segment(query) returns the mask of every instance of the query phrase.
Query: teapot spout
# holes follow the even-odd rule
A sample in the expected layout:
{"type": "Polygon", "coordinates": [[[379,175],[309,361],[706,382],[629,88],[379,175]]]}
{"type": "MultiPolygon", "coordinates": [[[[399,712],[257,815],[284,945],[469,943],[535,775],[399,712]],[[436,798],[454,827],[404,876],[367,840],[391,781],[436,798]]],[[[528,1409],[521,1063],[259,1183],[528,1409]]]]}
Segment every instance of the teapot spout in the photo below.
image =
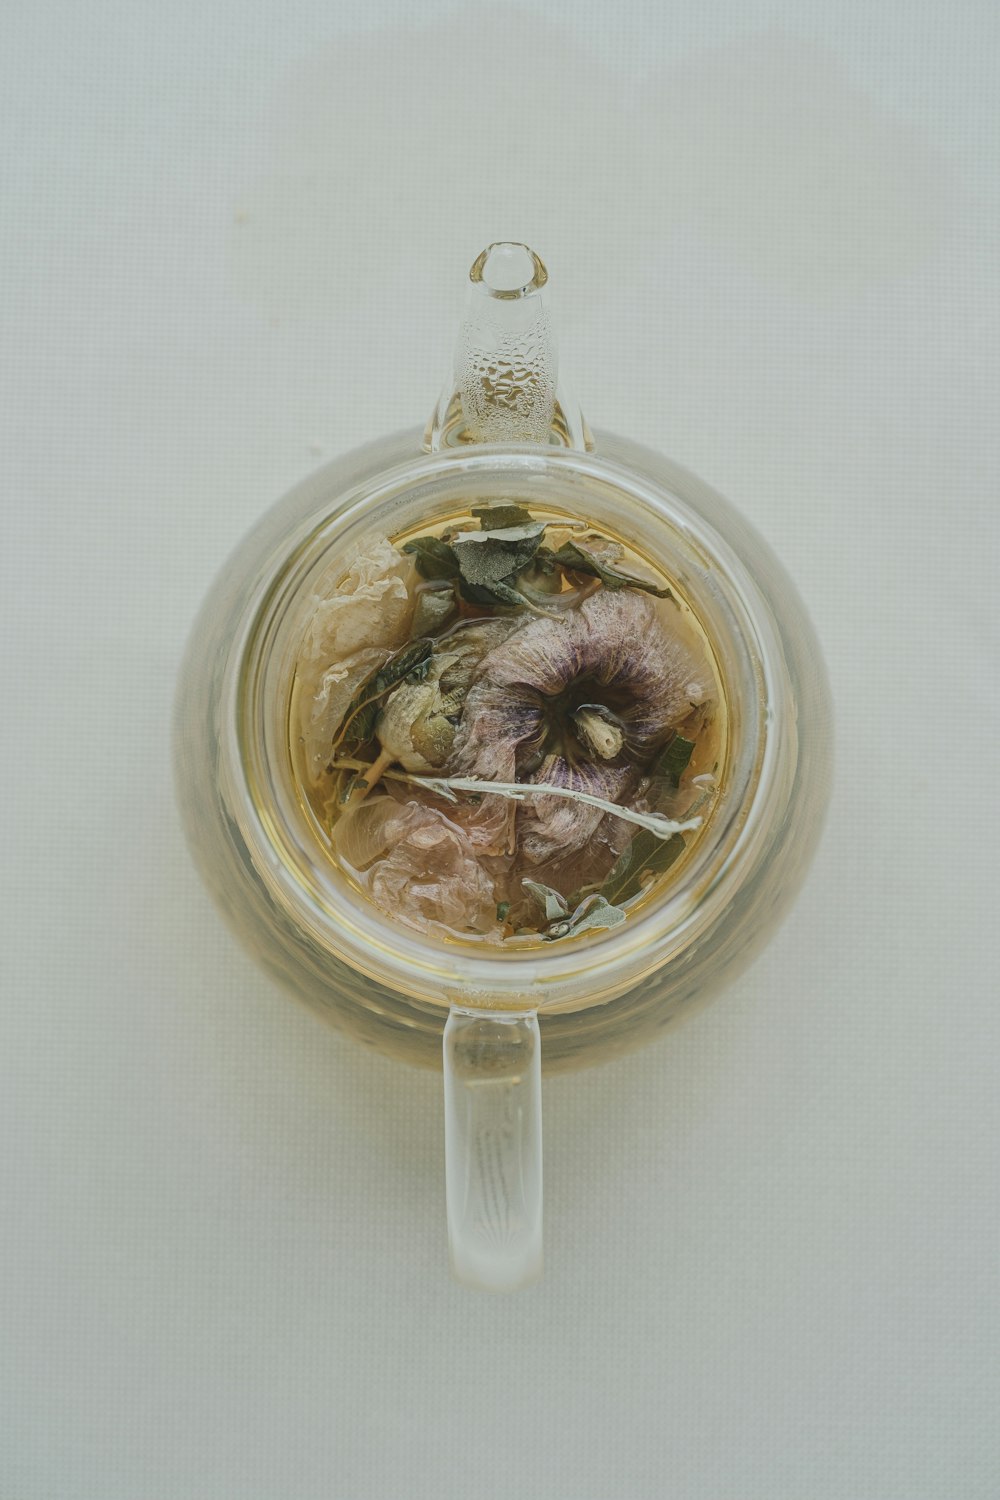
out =
{"type": "Polygon", "coordinates": [[[549,275],[538,254],[519,242],[497,242],[485,248],[470,267],[468,299],[456,346],[453,373],[428,424],[425,445],[430,451],[466,443],[554,445],[591,450],[593,438],[578,408],[559,377],[556,343],[545,290],[549,275]]]}

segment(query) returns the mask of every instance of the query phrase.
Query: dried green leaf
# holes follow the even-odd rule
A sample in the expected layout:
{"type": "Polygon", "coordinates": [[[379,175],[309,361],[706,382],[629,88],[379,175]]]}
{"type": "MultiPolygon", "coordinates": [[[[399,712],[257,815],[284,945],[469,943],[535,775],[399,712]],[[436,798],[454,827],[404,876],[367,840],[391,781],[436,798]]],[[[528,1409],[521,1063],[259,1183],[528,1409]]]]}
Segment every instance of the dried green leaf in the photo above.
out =
{"type": "Polygon", "coordinates": [[[537,900],[544,910],[546,921],[550,923],[565,918],[569,915],[569,907],[567,901],[560,893],[545,885],[527,878],[523,878],[522,883],[523,887],[537,900]]]}
{"type": "Polygon", "coordinates": [[[432,535],[428,535],[411,540],[403,545],[402,552],[413,556],[418,571],[423,578],[431,580],[456,578],[461,570],[453,549],[441,539],[432,535]]]}
{"type": "Polygon", "coordinates": [[[496,918],[498,923],[503,924],[506,922],[511,906],[511,901],[503,901],[498,904],[496,910],[496,918]]]}
{"type": "Polygon", "coordinates": [[[527,524],[492,531],[462,532],[454,537],[451,546],[463,578],[474,584],[486,584],[511,578],[528,565],[537,551],[544,528],[544,522],[531,522],[527,524]]]}
{"type": "Polygon", "coordinates": [[[365,679],[349,705],[333,743],[334,751],[346,743],[362,745],[372,739],[383,699],[392,688],[408,677],[418,680],[426,675],[433,646],[430,640],[420,639],[410,642],[394,654],[379,668],[365,679]]]}
{"type": "Polygon", "coordinates": [[[607,589],[614,591],[631,588],[652,594],[659,598],[672,597],[671,590],[624,572],[600,558],[581,543],[566,541],[556,552],[546,548],[539,549],[537,560],[540,566],[555,565],[566,570],[598,578],[607,589]]]}
{"type": "Polygon", "coordinates": [[[579,935],[586,931],[611,928],[619,925],[627,919],[625,911],[610,902],[602,895],[598,894],[587,898],[579,904],[568,919],[554,922],[543,936],[549,940],[579,935]]]}
{"type": "Polygon", "coordinates": [[[470,513],[479,520],[482,531],[492,531],[534,524],[534,519],[524,507],[516,504],[500,504],[495,506],[473,507],[470,513]]]}
{"type": "Polygon", "coordinates": [[[423,636],[435,634],[454,614],[456,607],[454,591],[452,587],[442,589],[434,588],[422,589],[418,594],[413,617],[412,632],[415,636],[423,636]]]}
{"type": "Polygon", "coordinates": [[[523,606],[525,601],[522,595],[514,588],[505,582],[497,581],[488,585],[471,583],[463,578],[458,582],[461,596],[469,602],[484,606],[523,606]]]}
{"type": "Polygon", "coordinates": [[[675,789],[679,786],[681,778],[689,762],[695,747],[695,742],[675,733],[662,752],[651,773],[655,777],[665,777],[675,789]]]}
{"type": "Polygon", "coordinates": [[[599,894],[613,904],[619,905],[630,900],[642,891],[649,879],[657,877],[666,871],[685,850],[685,840],[679,833],[664,841],[646,830],[639,830],[632,839],[601,886],[599,894]]]}
{"type": "Polygon", "coordinates": [[[475,508],[473,512],[480,520],[481,530],[460,532],[448,542],[431,535],[414,539],[403,546],[403,552],[413,555],[419,573],[428,580],[458,580],[462,595],[467,601],[488,607],[503,606],[522,606],[525,601],[514,586],[518,575],[531,563],[539,547],[546,523],[534,520],[520,505],[475,508]]]}

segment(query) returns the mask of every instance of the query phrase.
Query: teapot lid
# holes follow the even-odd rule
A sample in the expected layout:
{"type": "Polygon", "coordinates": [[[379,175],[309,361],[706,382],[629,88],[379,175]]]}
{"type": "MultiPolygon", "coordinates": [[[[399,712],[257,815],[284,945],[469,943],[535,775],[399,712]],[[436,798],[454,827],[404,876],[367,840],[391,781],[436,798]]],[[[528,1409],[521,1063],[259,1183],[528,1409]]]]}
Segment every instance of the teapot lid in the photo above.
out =
{"type": "Polygon", "coordinates": [[[557,350],[547,295],[548,272],[540,257],[525,243],[506,241],[488,245],[470,267],[467,303],[456,343],[452,372],[428,424],[424,446],[430,451],[472,443],[553,445],[589,451],[594,442],[582,414],[559,376],[557,350]]]}

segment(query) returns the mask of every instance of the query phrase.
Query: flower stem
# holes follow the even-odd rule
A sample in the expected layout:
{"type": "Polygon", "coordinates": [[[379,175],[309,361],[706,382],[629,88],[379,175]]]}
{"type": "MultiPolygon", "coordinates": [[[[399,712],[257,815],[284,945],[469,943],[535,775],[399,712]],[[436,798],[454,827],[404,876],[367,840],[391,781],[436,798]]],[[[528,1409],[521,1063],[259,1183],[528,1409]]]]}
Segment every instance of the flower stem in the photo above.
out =
{"type": "MultiPolygon", "coordinates": [[[[453,802],[458,800],[454,793],[461,792],[501,796],[517,803],[542,794],[581,802],[605,813],[645,829],[665,841],[678,833],[696,830],[703,823],[700,816],[682,822],[673,820],[660,813],[643,813],[611,802],[592,794],[574,789],[535,783],[504,783],[475,778],[420,776],[396,770],[385,770],[382,774],[388,779],[407,782],[453,802]]],[[[371,767],[363,761],[342,759],[334,762],[334,768],[367,770],[371,767]]]]}

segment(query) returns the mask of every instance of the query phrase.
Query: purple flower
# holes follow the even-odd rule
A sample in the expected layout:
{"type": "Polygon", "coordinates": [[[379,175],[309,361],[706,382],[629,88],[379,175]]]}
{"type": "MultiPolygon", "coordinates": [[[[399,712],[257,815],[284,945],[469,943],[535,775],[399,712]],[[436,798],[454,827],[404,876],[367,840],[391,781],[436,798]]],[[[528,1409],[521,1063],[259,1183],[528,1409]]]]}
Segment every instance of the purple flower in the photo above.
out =
{"type": "MultiPolygon", "coordinates": [[[[690,709],[686,688],[697,672],[689,647],[665,628],[659,608],[644,594],[602,589],[559,618],[541,617],[523,626],[485,656],[466,698],[448,770],[489,780],[530,782],[576,788],[619,803],[631,794],[652,754],[690,709]]],[[[583,846],[605,816],[600,810],[548,796],[521,805],[518,815],[518,846],[533,865],[583,846]]],[[[485,798],[495,816],[482,819],[483,827],[498,823],[510,810],[497,808],[498,798],[485,798]]]]}

